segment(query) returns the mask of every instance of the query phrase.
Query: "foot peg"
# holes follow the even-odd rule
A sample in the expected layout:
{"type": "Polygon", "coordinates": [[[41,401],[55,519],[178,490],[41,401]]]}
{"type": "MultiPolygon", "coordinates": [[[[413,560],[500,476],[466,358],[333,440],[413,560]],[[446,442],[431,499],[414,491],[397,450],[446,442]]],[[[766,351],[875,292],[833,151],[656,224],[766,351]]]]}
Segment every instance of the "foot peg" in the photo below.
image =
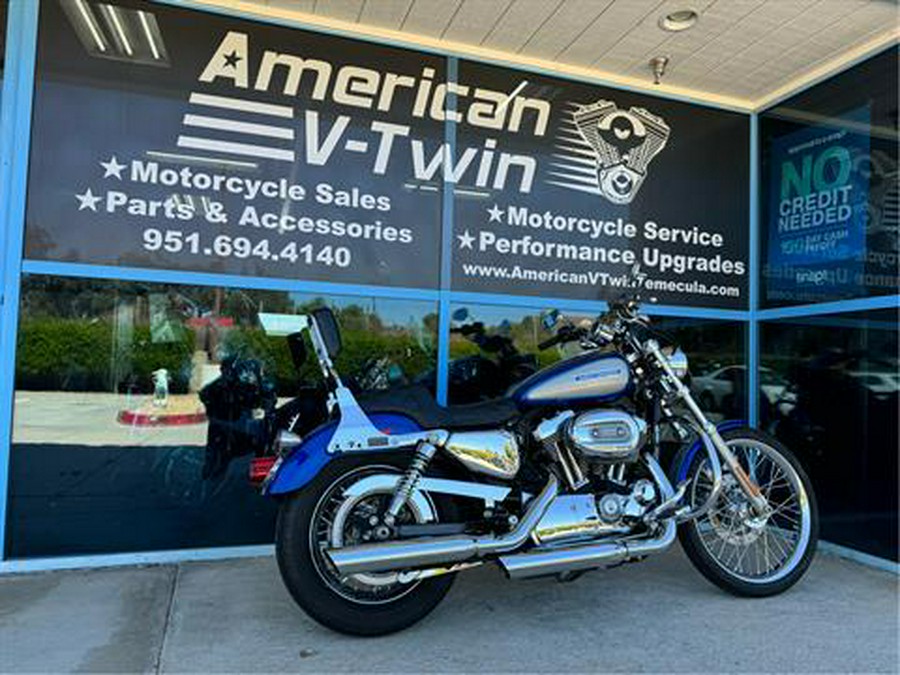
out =
{"type": "Polygon", "coordinates": [[[644,516],[644,522],[648,524],[673,517],[687,508],[679,505],[690,483],[690,479],[684,479],[677,487],[673,496],[668,499],[644,516]]]}

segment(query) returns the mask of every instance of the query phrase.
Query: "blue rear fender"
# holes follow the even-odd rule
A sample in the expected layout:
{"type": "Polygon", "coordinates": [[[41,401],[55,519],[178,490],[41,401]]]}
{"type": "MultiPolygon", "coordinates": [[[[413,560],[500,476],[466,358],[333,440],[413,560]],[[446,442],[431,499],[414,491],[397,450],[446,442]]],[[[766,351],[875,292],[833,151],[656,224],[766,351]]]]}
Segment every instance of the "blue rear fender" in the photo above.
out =
{"type": "MultiPolygon", "coordinates": [[[[687,478],[687,474],[697,452],[701,450],[702,441],[698,438],[683,456],[683,458],[679,463],[674,472],[674,477],[676,485],[687,478]]],[[[747,426],[747,422],[743,420],[728,420],[720,422],[716,426],[717,430],[721,433],[734,429],[747,426]]]]}
{"type": "MultiPolygon", "coordinates": [[[[296,491],[304,487],[314,479],[328,463],[346,453],[329,453],[327,449],[337,427],[337,421],[331,421],[320,426],[311,433],[283,459],[277,468],[275,476],[270,480],[263,493],[267,495],[281,495],[296,491]]],[[[411,418],[395,413],[374,413],[369,416],[373,424],[384,433],[393,434],[403,434],[421,431],[421,427],[411,418]]],[[[368,452],[386,452],[382,447],[371,451],[354,451],[353,455],[368,452]]]]}

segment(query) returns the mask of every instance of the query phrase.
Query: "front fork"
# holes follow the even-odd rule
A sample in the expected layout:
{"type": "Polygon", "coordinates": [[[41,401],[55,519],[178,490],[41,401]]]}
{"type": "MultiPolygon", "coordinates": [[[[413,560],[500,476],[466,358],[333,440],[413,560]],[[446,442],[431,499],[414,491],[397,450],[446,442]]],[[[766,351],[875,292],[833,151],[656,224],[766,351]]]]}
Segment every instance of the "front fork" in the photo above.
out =
{"type": "Polygon", "coordinates": [[[699,515],[711,506],[721,489],[721,468],[716,453],[729,469],[757,515],[764,516],[768,514],[769,510],[767,501],[754,481],[746,472],[719,433],[716,427],[705,415],[691,395],[689,389],[677,376],[655,340],[648,340],[645,344],[645,349],[654,356],[657,362],[667,376],[666,385],[672,390],[677,398],[683,401],[696,422],[698,431],[710,457],[711,469],[713,473],[713,490],[703,508],[690,514],[690,518],[699,515]]]}

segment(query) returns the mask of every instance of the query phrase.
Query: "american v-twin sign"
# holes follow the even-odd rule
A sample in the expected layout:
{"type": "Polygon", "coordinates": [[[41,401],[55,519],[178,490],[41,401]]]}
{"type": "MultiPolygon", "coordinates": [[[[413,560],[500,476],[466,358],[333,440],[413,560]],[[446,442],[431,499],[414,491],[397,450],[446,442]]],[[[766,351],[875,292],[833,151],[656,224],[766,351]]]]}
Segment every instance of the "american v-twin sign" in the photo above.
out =
{"type": "MultiPolygon", "coordinates": [[[[334,66],[329,60],[265,50],[252,73],[249,35],[234,30],[226,34],[199,77],[201,83],[230,84],[244,94],[275,94],[292,99],[301,96],[311,104],[322,103],[380,113],[397,118],[446,120],[503,134],[527,134],[538,138],[546,135],[552,112],[552,102],[543,98],[521,95],[522,85],[510,93],[453,82],[435,82],[435,69],[425,66],[417,77],[353,65],[334,66]],[[448,96],[454,97],[456,104],[448,110],[448,96]]],[[[304,142],[303,161],[313,165],[325,165],[337,150],[373,155],[371,173],[383,176],[390,167],[392,151],[402,143],[408,143],[415,181],[440,180],[502,190],[510,183],[521,193],[532,192],[538,165],[535,156],[501,151],[497,138],[485,138],[480,147],[457,148],[455,158],[447,143],[428,147],[423,139],[411,138],[412,126],[378,120],[369,121],[368,138],[349,138],[353,120],[350,114],[338,114],[331,123],[323,120],[317,110],[248,100],[238,103],[195,91],[190,98],[191,105],[235,108],[276,118],[267,126],[234,122],[231,129],[239,133],[243,129],[257,137],[269,125],[269,137],[292,142],[290,147],[262,147],[252,144],[232,143],[229,150],[239,155],[261,156],[287,162],[297,160],[292,122],[296,116],[302,120],[304,142]]],[[[650,161],[665,147],[670,127],[659,117],[640,107],[621,111],[613,101],[601,100],[587,105],[571,103],[554,142],[561,160],[549,174],[547,183],[562,188],[596,194],[616,204],[627,204],[634,198],[645,178],[650,161]]],[[[190,133],[180,134],[178,146],[209,150],[209,141],[190,133]]],[[[190,113],[184,117],[186,127],[203,126],[203,115],[190,113]]]]}

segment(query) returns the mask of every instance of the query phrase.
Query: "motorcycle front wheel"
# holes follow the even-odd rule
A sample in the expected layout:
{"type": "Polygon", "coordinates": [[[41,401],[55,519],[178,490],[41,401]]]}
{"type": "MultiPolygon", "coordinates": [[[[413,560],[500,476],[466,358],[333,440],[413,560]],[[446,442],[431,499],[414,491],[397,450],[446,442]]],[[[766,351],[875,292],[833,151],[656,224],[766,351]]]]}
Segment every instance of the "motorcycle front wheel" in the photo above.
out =
{"type": "MultiPolygon", "coordinates": [[[[734,477],[723,463],[723,485],[719,496],[706,514],[679,526],[679,538],[684,550],[694,565],[705,577],[724,590],[739,596],[762,597],[781,593],[795,584],[807,570],[815,553],[818,536],[818,512],[811,484],[799,462],[787,448],[773,437],[751,428],[739,428],[722,433],[722,437],[752,480],[756,482],[769,505],[770,513],[762,517],[755,514],[734,477]]],[[[710,493],[712,483],[706,454],[699,451],[690,461],[688,497],[692,506],[703,504],[710,493]]],[[[687,459],[683,453],[677,465],[687,459]]]]}
{"type": "MultiPolygon", "coordinates": [[[[409,457],[405,454],[377,461],[370,455],[338,459],[327,466],[311,485],[286,499],[281,506],[276,527],[276,556],[283,581],[294,599],[307,614],[321,624],[336,631],[352,635],[375,636],[399,631],[415,623],[432,611],[447,593],[454,579],[453,574],[417,579],[414,574],[384,573],[341,576],[324,553],[325,549],[377,541],[379,517],[386,509],[392,494],[390,490],[369,488],[366,479],[376,474],[393,473],[400,475],[408,464],[409,457]]],[[[428,496],[420,494],[405,506],[397,520],[398,524],[420,524],[450,517],[451,504],[435,504],[428,496]]]]}

